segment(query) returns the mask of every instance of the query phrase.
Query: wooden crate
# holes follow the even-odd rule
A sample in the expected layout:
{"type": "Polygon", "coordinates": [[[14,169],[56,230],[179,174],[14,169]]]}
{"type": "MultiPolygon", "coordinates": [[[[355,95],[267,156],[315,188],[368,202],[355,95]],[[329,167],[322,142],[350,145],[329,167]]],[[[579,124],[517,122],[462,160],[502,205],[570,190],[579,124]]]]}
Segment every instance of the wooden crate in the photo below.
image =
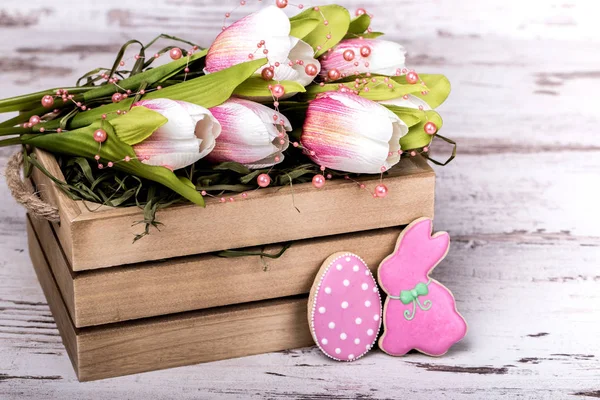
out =
{"type": "Polygon", "coordinates": [[[111,324],[95,327],[75,328],[48,263],[48,255],[42,250],[32,226],[28,222],[29,249],[35,270],[76,373],[80,381],[88,381],[153,370],[308,346],[313,343],[306,319],[307,296],[254,302],[199,311],[193,311],[129,322],[111,324]]]}
{"type": "MultiPolygon", "coordinates": [[[[166,228],[132,244],[134,229],[130,224],[143,218],[142,210],[136,207],[114,209],[71,200],[38,170],[34,170],[33,181],[43,198],[60,209],[60,224],[28,218],[29,243],[32,260],[67,350],[80,380],[89,380],[312,345],[306,317],[307,294],[323,261],[334,251],[351,251],[361,255],[373,269],[392,251],[402,226],[421,216],[433,217],[435,174],[422,158],[405,159],[384,180],[391,193],[384,199],[374,199],[354,183],[346,180],[331,181],[319,191],[310,184],[295,185],[293,201],[289,187],[269,188],[255,192],[246,200],[224,204],[208,199],[206,209],[193,205],[174,206],[161,211],[158,216],[166,228]],[[288,241],[293,242],[280,258],[272,259],[255,256],[224,258],[214,255],[215,251],[239,248],[249,251],[277,252],[288,241]]],[[[64,179],[56,160],[51,154],[36,150],[39,161],[57,178],[64,179]]],[[[372,178],[365,183],[374,187],[379,181],[372,178]]]]}
{"type": "MultiPolygon", "coordinates": [[[[70,316],[76,327],[83,327],[221,306],[309,293],[315,277],[324,260],[335,251],[352,251],[360,255],[374,271],[381,260],[392,252],[401,229],[397,227],[358,233],[353,233],[316,239],[309,239],[296,242],[278,259],[269,259],[252,256],[229,258],[221,258],[211,254],[181,257],[161,262],[150,262],[127,266],[110,268],[94,271],[72,272],[56,238],[52,225],[46,221],[31,219],[37,239],[45,253],[70,316]]],[[[271,245],[264,250],[274,254],[281,246],[271,245]]]]}
{"type": "MultiPolygon", "coordinates": [[[[131,245],[135,233],[139,233],[140,227],[131,224],[144,219],[142,211],[138,207],[118,208],[102,207],[92,213],[82,201],[74,201],[56,187],[53,182],[35,168],[33,179],[41,196],[60,210],[61,223],[55,225],[55,231],[72,271],[81,271],[230,249],[261,245],[404,225],[419,217],[433,217],[435,173],[421,156],[404,159],[392,169],[384,181],[390,190],[388,196],[382,199],[373,199],[353,182],[344,180],[329,180],[324,188],[317,190],[310,183],[294,185],[292,198],[291,187],[272,187],[253,192],[247,199],[220,205],[217,199],[207,199],[207,208],[191,205],[178,205],[159,211],[158,218],[164,224],[161,233],[152,234],[131,245]]],[[[35,150],[40,163],[58,179],[64,178],[54,156],[40,150],[35,150]]],[[[372,176],[364,178],[373,187],[378,182],[372,176]]],[[[94,203],[91,208],[99,207],[94,203]]]]}

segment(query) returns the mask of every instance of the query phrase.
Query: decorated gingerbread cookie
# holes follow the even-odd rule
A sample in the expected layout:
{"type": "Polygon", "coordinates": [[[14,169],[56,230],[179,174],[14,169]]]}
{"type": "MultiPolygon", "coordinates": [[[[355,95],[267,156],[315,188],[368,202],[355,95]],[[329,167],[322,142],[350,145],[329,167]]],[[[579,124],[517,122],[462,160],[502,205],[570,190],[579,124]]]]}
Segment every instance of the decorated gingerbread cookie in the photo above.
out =
{"type": "Polygon", "coordinates": [[[334,254],[325,260],[316,278],[310,293],[308,305],[308,319],[313,338],[319,347],[327,356],[340,361],[352,361],[358,359],[369,351],[376,341],[381,324],[381,301],[377,285],[365,262],[355,254],[343,252],[334,254]]]}
{"type": "Polygon", "coordinates": [[[388,296],[385,302],[383,316],[384,332],[379,341],[379,347],[385,352],[394,356],[401,356],[414,349],[429,355],[438,356],[445,354],[452,345],[459,341],[466,335],[467,327],[466,322],[456,309],[454,297],[448,289],[435,280],[430,278],[429,274],[446,255],[449,248],[449,235],[445,232],[439,232],[432,236],[432,221],[427,218],[420,218],[408,225],[400,235],[394,253],[383,260],[378,268],[378,280],[381,288],[388,296]]]}

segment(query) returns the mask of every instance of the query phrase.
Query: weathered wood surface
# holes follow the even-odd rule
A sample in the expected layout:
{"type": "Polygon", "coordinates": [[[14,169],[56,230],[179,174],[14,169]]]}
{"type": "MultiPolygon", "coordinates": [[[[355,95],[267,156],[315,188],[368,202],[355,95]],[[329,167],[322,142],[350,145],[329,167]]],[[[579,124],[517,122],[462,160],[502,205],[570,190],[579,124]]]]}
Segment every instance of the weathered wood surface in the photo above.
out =
{"type": "MultiPolygon", "coordinates": [[[[600,238],[597,187],[600,176],[600,116],[592,96],[600,90],[598,2],[582,0],[559,2],[501,0],[487,1],[366,1],[341,2],[353,6],[365,6],[376,14],[375,28],[393,32],[411,51],[411,64],[420,70],[446,73],[453,83],[454,93],[442,109],[445,134],[459,141],[459,158],[447,167],[437,168],[436,229],[449,231],[454,240],[448,257],[432,274],[453,291],[470,328],[467,338],[441,359],[415,354],[396,360],[377,351],[352,364],[335,364],[313,348],[224,361],[84,384],[78,384],[27,255],[24,212],[14,203],[5,187],[0,194],[0,398],[235,398],[239,397],[366,398],[600,398],[600,271],[600,238]],[[393,2],[396,8],[383,12],[393,2]]],[[[142,3],[132,0],[109,0],[99,3],[55,2],[4,0],[0,6],[1,91],[2,97],[69,83],[82,72],[106,63],[120,42],[133,36],[147,39],[161,31],[180,33],[207,44],[221,22],[208,24],[209,19],[222,16],[226,6],[208,1],[155,0],[142,3]],[[87,40],[95,44],[90,49],[80,46],[87,40]],[[42,65],[44,58],[54,61],[52,67],[42,65]]],[[[0,162],[3,166],[12,149],[2,149],[0,162]]]]}

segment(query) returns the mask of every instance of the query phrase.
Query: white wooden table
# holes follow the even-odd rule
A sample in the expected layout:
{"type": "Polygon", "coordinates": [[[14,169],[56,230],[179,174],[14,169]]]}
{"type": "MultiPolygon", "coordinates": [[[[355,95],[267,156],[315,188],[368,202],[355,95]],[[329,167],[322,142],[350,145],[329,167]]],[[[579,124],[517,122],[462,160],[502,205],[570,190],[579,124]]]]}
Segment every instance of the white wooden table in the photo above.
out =
{"type": "MultiPolygon", "coordinates": [[[[445,122],[444,134],[459,141],[459,157],[447,167],[439,169],[435,229],[450,231],[453,242],[448,258],[432,274],[451,289],[470,327],[467,338],[440,359],[417,354],[395,359],[376,351],[356,362],[347,364],[334,363],[312,348],[262,355],[82,384],[78,384],[27,255],[24,212],[12,199],[3,181],[0,186],[0,398],[129,398],[354,398],[600,398],[600,204],[598,200],[600,179],[600,30],[597,19],[600,9],[595,0],[545,1],[492,0],[352,1],[341,1],[352,9],[362,5],[375,14],[374,29],[387,31],[410,50],[410,65],[420,71],[445,73],[453,83],[453,94],[441,110],[445,122]]],[[[236,1],[152,0],[105,0],[101,2],[3,0],[0,6],[0,97],[5,97],[53,86],[67,85],[90,68],[108,65],[120,43],[132,37],[147,39],[163,31],[188,37],[207,45],[220,28],[222,16],[236,1]]],[[[0,149],[1,168],[14,149],[0,149]]]]}

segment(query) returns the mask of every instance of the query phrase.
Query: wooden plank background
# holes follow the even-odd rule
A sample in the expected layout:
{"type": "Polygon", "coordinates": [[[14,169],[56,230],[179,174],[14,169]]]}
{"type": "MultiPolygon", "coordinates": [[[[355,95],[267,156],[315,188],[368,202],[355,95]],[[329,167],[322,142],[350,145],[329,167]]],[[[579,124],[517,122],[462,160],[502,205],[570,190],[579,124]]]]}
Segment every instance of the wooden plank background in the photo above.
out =
{"type": "MultiPolygon", "coordinates": [[[[600,29],[597,23],[600,5],[594,0],[532,1],[502,0],[421,0],[353,0],[340,2],[352,9],[362,5],[375,14],[374,28],[403,43],[410,52],[409,61],[418,71],[447,73],[453,84],[453,95],[441,109],[445,134],[459,141],[459,158],[447,167],[437,169],[436,229],[450,231],[453,242],[448,258],[432,274],[451,289],[470,327],[468,337],[440,359],[417,354],[395,359],[376,351],[353,364],[338,364],[324,357],[314,348],[250,357],[83,384],[77,383],[27,255],[24,213],[12,200],[2,181],[0,185],[0,398],[224,398],[251,397],[286,398],[426,398],[587,398],[600,397],[600,236],[597,188],[600,183],[600,139],[597,94],[600,89],[600,29]]],[[[100,2],[3,0],[0,6],[0,97],[66,84],[93,67],[108,65],[119,44],[132,37],[148,39],[161,32],[178,34],[208,45],[220,28],[222,15],[236,5],[235,1],[214,2],[206,0],[107,0],[100,2]]],[[[1,167],[14,149],[0,149],[1,167]]],[[[247,10],[258,8],[257,1],[250,1],[247,10]]]]}

